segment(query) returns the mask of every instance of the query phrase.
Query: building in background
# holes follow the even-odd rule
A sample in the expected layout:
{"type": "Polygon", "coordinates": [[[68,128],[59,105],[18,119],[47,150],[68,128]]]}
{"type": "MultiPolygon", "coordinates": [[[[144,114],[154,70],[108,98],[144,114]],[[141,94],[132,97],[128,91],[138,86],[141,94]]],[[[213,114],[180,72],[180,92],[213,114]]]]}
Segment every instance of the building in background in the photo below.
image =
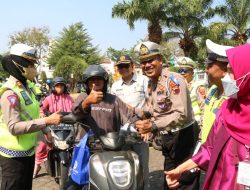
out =
{"type": "Polygon", "coordinates": [[[52,79],[53,78],[53,74],[54,70],[46,61],[48,59],[43,59],[45,58],[41,59],[40,63],[37,68],[38,76],[38,80],[42,79],[40,78],[41,72],[45,71],[44,72],[46,73],[46,77],[49,79],[52,79]]]}

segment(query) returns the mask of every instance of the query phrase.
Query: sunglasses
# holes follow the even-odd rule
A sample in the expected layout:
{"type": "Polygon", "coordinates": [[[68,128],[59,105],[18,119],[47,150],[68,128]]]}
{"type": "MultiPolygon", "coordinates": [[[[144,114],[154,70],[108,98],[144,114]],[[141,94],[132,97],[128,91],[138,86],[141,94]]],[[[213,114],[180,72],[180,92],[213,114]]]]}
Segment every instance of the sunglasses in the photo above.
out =
{"type": "Polygon", "coordinates": [[[179,70],[178,68],[178,73],[186,73],[190,72],[190,69],[186,68],[180,68],[179,70]]]}
{"type": "Polygon", "coordinates": [[[116,66],[119,68],[117,69],[124,69],[122,68],[128,69],[130,66],[130,64],[120,64],[116,66]]]}

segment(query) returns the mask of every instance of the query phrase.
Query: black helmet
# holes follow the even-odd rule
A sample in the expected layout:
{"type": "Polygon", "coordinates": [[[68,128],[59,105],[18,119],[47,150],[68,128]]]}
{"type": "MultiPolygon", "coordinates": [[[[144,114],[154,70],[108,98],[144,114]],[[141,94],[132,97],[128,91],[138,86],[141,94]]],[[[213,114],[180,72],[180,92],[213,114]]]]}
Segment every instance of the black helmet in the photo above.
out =
{"type": "Polygon", "coordinates": [[[55,86],[58,84],[63,84],[64,86],[64,93],[67,93],[68,95],[67,82],[63,77],[55,77],[53,81],[52,93],[56,93],[55,90],[55,86]]]}
{"type": "Polygon", "coordinates": [[[96,65],[91,65],[84,71],[83,76],[83,81],[87,94],[91,93],[90,92],[90,89],[88,87],[87,82],[89,78],[94,77],[101,77],[104,81],[104,87],[103,92],[106,92],[107,90],[107,86],[109,79],[108,73],[99,65],[95,64],[96,65]]]}
{"type": "Polygon", "coordinates": [[[54,86],[58,84],[62,84],[66,86],[66,82],[67,83],[65,79],[62,77],[55,77],[55,79],[53,81],[53,86],[54,86]]]}

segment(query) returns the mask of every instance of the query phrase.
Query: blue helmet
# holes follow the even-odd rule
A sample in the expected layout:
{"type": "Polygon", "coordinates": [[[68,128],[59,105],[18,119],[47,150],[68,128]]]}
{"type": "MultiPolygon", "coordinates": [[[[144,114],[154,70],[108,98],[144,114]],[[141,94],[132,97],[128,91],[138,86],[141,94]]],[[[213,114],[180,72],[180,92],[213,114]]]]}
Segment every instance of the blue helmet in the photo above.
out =
{"type": "Polygon", "coordinates": [[[51,84],[53,81],[51,79],[47,79],[46,83],[49,84],[51,84]]]}

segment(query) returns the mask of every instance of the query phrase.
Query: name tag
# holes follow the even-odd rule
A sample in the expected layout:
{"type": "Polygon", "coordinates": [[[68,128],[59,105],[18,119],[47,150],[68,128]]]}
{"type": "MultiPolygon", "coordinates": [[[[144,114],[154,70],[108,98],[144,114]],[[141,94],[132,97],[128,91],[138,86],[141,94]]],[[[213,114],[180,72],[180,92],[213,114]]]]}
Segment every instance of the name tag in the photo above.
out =
{"type": "Polygon", "coordinates": [[[239,162],[238,170],[237,183],[240,184],[247,186],[250,186],[250,162],[246,161],[241,161],[243,162],[239,162]]]}

